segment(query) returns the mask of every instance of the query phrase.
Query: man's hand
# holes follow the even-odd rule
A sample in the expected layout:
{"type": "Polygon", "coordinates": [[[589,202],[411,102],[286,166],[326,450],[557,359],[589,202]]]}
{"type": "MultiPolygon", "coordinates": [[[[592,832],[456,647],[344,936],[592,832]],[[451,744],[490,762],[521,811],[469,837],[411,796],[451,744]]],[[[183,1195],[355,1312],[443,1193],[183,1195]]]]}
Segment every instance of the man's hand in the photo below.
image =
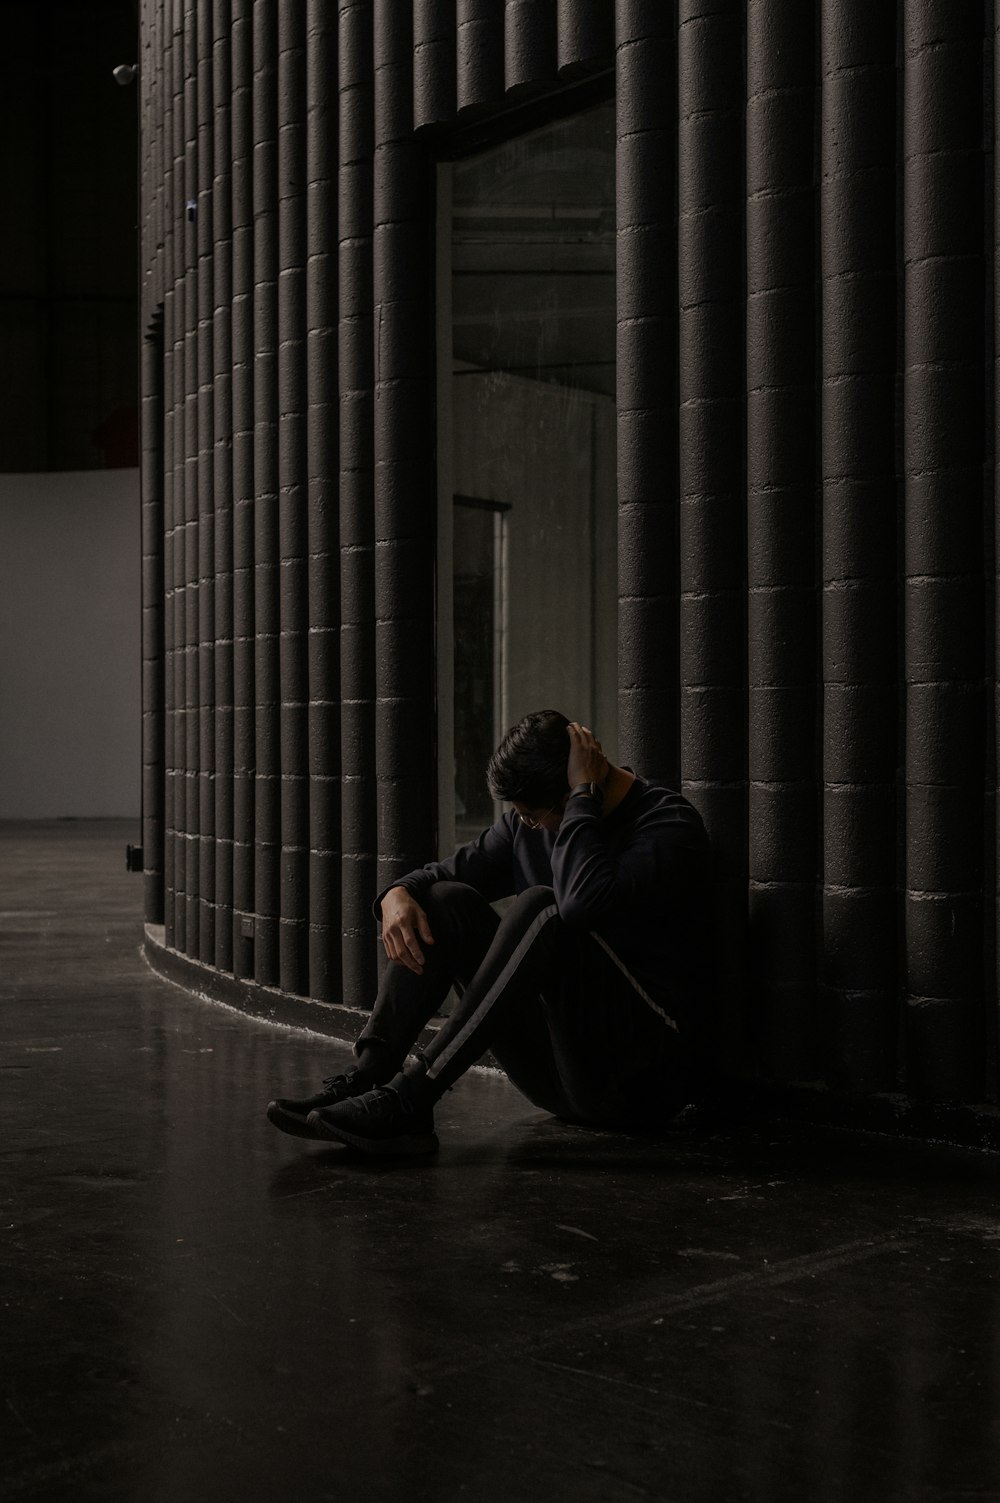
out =
{"type": "Polygon", "coordinates": [[[419,975],[423,973],[425,957],[421,945],[434,943],[426,913],[405,888],[398,886],[390,889],[382,900],[382,940],[387,956],[419,975]]]}
{"type": "Polygon", "coordinates": [[[576,722],[571,722],[568,727],[570,746],[567,771],[568,786],[572,788],[583,782],[596,782],[603,785],[610,769],[610,764],[596,738],[589,729],[576,722]]]}

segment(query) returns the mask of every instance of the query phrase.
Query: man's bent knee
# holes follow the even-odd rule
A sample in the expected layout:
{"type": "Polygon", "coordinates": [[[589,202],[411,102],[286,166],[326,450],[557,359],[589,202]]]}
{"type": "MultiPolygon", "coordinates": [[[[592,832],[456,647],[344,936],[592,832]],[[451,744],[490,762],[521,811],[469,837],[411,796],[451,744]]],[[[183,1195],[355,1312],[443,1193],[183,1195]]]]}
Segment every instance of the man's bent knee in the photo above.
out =
{"type": "Polygon", "coordinates": [[[442,932],[467,932],[470,925],[478,932],[483,924],[488,921],[491,932],[503,925],[506,932],[523,930],[536,921],[540,915],[555,908],[555,896],[552,887],[534,886],[517,895],[499,915],[482,894],[467,884],[451,881],[434,883],[421,901],[433,931],[437,928],[442,932]]]}
{"type": "Polygon", "coordinates": [[[433,884],[419,901],[427,914],[467,910],[479,910],[489,906],[486,899],[478,891],[467,884],[453,881],[441,881],[433,884]]]}
{"type": "Polygon", "coordinates": [[[515,914],[528,918],[533,918],[546,909],[555,905],[556,901],[554,891],[550,886],[536,885],[521,892],[513,901],[507,911],[508,917],[515,914]]]}
{"type": "Polygon", "coordinates": [[[432,885],[421,902],[426,912],[432,934],[441,939],[449,938],[464,943],[469,936],[480,936],[487,944],[499,923],[497,915],[483,895],[467,884],[443,880],[432,885]]]}

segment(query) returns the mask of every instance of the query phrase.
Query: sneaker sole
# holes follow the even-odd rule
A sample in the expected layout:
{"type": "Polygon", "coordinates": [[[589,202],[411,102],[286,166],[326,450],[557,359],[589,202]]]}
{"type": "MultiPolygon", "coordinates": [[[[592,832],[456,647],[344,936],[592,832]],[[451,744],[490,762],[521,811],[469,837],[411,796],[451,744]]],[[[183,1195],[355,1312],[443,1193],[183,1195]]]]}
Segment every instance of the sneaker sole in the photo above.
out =
{"type": "Polygon", "coordinates": [[[286,1134],[314,1141],[320,1136],[316,1129],[308,1124],[307,1119],[287,1113],[277,1101],[272,1101],[267,1105],[266,1113],[268,1120],[277,1128],[286,1134]]]}
{"type": "Polygon", "coordinates": [[[431,1154],[439,1149],[439,1141],[436,1134],[403,1135],[381,1140],[364,1137],[325,1122],[318,1112],[311,1112],[307,1120],[314,1136],[342,1143],[363,1153],[374,1156],[418,1156],[431,1154]]]}

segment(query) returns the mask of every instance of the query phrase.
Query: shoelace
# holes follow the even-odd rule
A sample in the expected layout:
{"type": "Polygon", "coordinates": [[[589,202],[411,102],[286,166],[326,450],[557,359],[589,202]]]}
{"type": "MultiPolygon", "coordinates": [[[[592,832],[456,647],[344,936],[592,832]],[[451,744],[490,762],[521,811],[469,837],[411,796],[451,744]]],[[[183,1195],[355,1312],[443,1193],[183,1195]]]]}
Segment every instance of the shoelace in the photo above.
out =
{"type": "Polygon", "coordinates": [[[326,1090],[331,1091],[342,1086],[352,1086],[355,1077],[357,1072],[351,1071],[324,1078],[322,1084],[326,1090]]]}

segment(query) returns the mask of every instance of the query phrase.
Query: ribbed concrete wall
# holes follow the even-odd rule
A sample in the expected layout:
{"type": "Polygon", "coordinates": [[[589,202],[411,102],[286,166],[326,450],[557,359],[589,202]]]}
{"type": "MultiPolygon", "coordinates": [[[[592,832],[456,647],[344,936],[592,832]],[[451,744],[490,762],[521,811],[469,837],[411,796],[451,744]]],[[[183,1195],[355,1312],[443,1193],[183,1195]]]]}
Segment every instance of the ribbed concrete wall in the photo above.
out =
{"type": "Polygon", "coordinates": [[[575,86],[615,74],[618,147],[619,735],[626,761],[682,786],[702,811],[718,852],[718,1055],[741,1072],[866,1094],[899,1091],[972,1103],[996,1098],[994,625],[992,37],[980,8],[936,0],[749,0],[742,8],[720,0],[294,0],[143,0],[142,22],[144,416],[147,916],[165,919],[168,946],[234,976],[326,1002],[369,1000],[377,955],[367,906],[377,882],[435,849],[433,163],[524,106],[572,107],[575,86]]]}
{"type": "Polygon", "coordinates": [[[731,940],[722,953],[720,1021],[727,1036],[725,1055],[737,1068],[746,1043],[738,1020],[744,1006],[747,933],[747,748],[744,722],[746,695],[746,604],[744,446],[742,441],[745,374],[743,204],[743,31],[739,9],[721,0],[708,7],[700,0],[686,0],[679,6],[677,151],[684,167],[679,185],[677,339],[678,357],[678,561],[680,652],[680,754],[687,790],[713,832],[719,854],[717,866],[718,923],[731,940]]]}
{"type": "Polygon", "coordinates": [[[820,19],[821,95],[820,184],[821,447],[822,865],[821,987],[819,1004],[821,1050],[838,1061],[839,1077],[860,1089],[876,1088],[893,1080],[896,1056],[896,839],[897,699],[895,399],[896,363],[896,21],[892,7],[860,7],[840,0],[826,5],[820,19]]]}

